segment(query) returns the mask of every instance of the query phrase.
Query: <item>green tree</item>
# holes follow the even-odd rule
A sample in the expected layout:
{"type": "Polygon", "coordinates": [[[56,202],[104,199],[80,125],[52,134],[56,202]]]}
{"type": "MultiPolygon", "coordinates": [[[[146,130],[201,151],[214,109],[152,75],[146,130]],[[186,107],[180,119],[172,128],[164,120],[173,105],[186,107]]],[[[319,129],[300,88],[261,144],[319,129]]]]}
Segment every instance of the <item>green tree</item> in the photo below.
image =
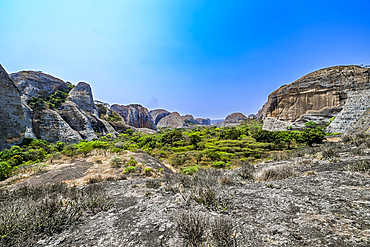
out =
{"type": "Polygon", "coordinates": [[[297,139],[302,143],[306,143],[307,145],[311,146],[315,143],[320,144],[325,138],[325,134],[320,127],[315,129],[306,129],[301,132],[297,139]]]}

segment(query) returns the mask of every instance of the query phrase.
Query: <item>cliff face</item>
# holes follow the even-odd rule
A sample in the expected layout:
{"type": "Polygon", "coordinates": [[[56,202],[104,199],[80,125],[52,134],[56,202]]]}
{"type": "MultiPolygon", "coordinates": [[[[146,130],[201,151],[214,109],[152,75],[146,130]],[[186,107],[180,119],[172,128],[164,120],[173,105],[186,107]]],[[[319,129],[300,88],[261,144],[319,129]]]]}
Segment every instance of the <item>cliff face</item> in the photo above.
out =
{"type": "Polygon", "coordinates": [[[91,87],[88,83],[84,82],[79,82],[69,93],[69,95],[68,100],[73,101],[81,110],[89,112],[93,114],[97,115],[97,110],[95,106],[91,87]]]}
{"type": "Polygon", "coordinates": [[[156,110],[152,110],[149,112],[152,117],[152,118],[156,125],[157,125],[160,120],[164,117],[170,114],[171,114],[171,113],[164,109],[154,109],[156,110]]]}
{"type": "Polygon", "coordinates": [[[127,106],[115,104],[111,106],[111,110],[117,112],[125,121],[128,125],[138,128],[148,128],[153,130],[157,130],[156,124],[155,123],[152,118],[152,117],[149,113],[148,109],[138,104],[132,104],[127,106]]]}
{"type": "Polygon", "coordinates": [[[310,110],[320,110],[325,107],[331,107],[344,106],[347,98],[347,93],[351,91],[366,90],[370,88],[369,78],[368,73],[369,69],[358,66],[337,66],[316,71],[307,75],[292,83],[281,87],[269,95],[268,100],[258,115],[259,118],[274,117],[280,120],[292,122],[310,110]]]}
{"type": "Polygon", "coordinates": [[[258,113],[257,118],[273,117],[281,121],[285,121],[294,125],[303,125],[305,121],[315,121],[315,118],[323,123],[327,122],[331,117],[336,116],[336,118],[331,124],[328,129],[329,132],[336,132],[343,133],[348,130],[351,126],[370,106],[370,82],[369,75],[370,69],[352,65],[353,66],[337,66],[324,69],[313,72],[288,85],[283,86],[269,95],[268,101],[258,113]],[[318,112],[318,116],[314,116],[314,112],[318,112]]]}
{"type": "Polygon", "coordinates": [[[22,71],[20,72],[10,74],[11,79],[12,79],[19,89],[23,101],[27,101],[31,99],[31,97],[37,97],[40,90],[45,90],[50,94],[58,90],[65,89],[68,85],[62,80],[53,76],[41,72],[31,71],[22,71]]]}
{"type": "Polygon", "coordinates": [[[5,70],[0,63],[0,150],[11,147],[13,145],[18,144],[22,142],[25,136],[26,128],[26,124],[23,111],[19,89],[18,89],[5,70]]]}
{"type": "Polygon", "coordinates": [[[244,114],[240,113],[233,113],[229,115],[228,115],[223,123],[223,126],[228,127],[230,127],[238,125],[244,121],[248,119],[244,114]]]}

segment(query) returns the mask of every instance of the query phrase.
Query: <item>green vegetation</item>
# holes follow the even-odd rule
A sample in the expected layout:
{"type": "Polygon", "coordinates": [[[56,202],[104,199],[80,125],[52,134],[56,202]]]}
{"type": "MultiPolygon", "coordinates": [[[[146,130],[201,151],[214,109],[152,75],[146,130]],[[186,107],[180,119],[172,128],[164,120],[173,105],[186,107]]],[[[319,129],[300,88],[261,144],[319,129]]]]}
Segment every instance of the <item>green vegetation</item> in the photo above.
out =
{"type": "MultiPolygon", "coordinates": [[[[239,126],[222,128],[215,126],[202,126],[192,129],[175,129],[171,130],[163,129],[154,134],[144,134],[140,132],[134,133],[130,128],[115,139],[110,135],[102,136],[100,140],[88,141],[83,140],[78,144],[67,144],[60,142],[53,145],[42,140],[25,139],[22,145],[13,147],[0,152],[0,179],[2,180],[8,177],[16,171],[18,167],[39,163],[48,160],[56,159],[62,155],[72,157],[78,155],[88,156],[91,151],[96,149],[105,154],[108,152],[121,153],[125,150],[136,152],[144,152],[163,161],[166,161],[183,172],[190,174],[200,168],[225,168],[229,169],[239,167],[243,161],[256,161],[268,158],[271,152],[285,150],[307,145],[311,146],[315,143],[320,143],[326,137],[322,128],[309,128],[302,131],[282,131],[270,132],[261,129],[262,121],[251,119],[239,126]]],[[[125,172],[129,173],[137,163],[133,157],[129,158],[125,172]]]]}
{"type": "Polygon", "coordinates": [[[69,82],[67,82],[67,87],[63,89],[57,91],[51,94],[44,90],[39,91],[38,93],[38,97],[32,97],[31,102],[30,100],[29,105],[32,109],[36,110],[40,110],[50,108],[56,108],[60,107],[62,103],[64,103],[67,97],[68,97],[68,93],[75,87],[69,82]]]}

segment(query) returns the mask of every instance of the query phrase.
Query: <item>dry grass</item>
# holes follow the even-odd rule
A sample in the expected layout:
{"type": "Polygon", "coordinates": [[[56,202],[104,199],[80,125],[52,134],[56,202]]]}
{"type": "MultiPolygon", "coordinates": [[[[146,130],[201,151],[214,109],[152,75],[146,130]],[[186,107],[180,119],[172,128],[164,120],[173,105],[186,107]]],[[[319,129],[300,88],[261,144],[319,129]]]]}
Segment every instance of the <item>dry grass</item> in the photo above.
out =
{"type": "Polygon", "coordinates": [[[288,165],[279,165],[277,166],[271,166],[263,168],[261,171],[256,174],[256,180],[260,182],[268,181],[285,179],[293,177],[296,175],[292,167],[288,165]]]}

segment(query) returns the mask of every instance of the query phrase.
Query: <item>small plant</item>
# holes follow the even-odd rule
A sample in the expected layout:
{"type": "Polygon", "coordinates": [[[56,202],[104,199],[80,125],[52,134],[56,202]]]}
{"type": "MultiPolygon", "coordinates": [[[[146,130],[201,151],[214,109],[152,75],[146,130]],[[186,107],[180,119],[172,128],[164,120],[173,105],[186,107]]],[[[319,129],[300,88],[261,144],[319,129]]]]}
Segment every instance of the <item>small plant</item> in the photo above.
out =
{"type": "Polygon", "coordinates": [[[123,160],[122,158],[118,156],[116,156],[112,157],[109,161],[109,162],[112,168],[117,168],[121,167],[121,164],[123,160]]]}
{"type": "Polygon", "coordinates": [[[198,172],[200,170],[195,166],[192,166],[184,168],[182,172],[185,174],[190,175],[192,175],[198,172]]]}
{"type": "Polygon", "coordinates": [[[247,180],[254,180],[254,177],[255,167],[248,162],[243,162],[239,171],[238,170],[238,174],[242,179],[247,180]]]}
{"type": "Polygon", "coordinates": [[[184,212],[179,215],[176,219],[176,229],[178,233],[180,238],[182,238],[186,246],[200,246],[204,243],[205,239],[205,232],[207,228],[208,224],[208,220],[203,216],[197,213],[191,212],[184,212]]]}
{"type": "Polygon", "coordinates": [[[365,161],[361,161],[357,162],[353,165],[352,166],[348,164],[348,166],[343,168],[345,169],[343,170],[348,170],[348,171],[364,173],[370,174],[370,161],[364,160],[365,161]]]}
{"type": "Polygon", "coordinates": [[[337,149],[335,148],[327,148],[322,151],[322,156],[325,158],[335,158],[335,157],[339,158],[340,156],[337,149]]]}
{"type": "Polygon", "coordinates": [[[124,168],[122,173],[125,174],[127,174],[135,172],[135,167],[133,166],[129,166],[124,168]]]}
{"type": "Polygon", "coordinates": [[[130,158],[128,162],[128,166],[134,166],[139,162],[135,160],[133,156],[129,156],[130,158]]]}
{"type": "Polygon", "coordinates": [[[146,183],[146,187],[149,188],[158,189],[161,185],[160,181],[156,179],[150,179],[152,180],[148,180],[146,183]]]}
{"type": "Polygon", "coordinates": [[[145,168],[144,170],[145,176],[151,176],[152,174],[152,168],[145,168]]]}
{"type": "Polygon", "coordinates": [[[102,160],[100,159],[95,159],[95,163],[100,164],[102,164],[102,160]]]}
{"type": "Polygon", "coordinates": [[[264,181],[268,181],[286,179],[295,176],[295,174],[293,168],[288,165],[279,165],[277,166],[272,166],[263,168],[256,176],[257,180],[262,182],[264,181]]]}
{"type": "Polygon", "coordinates": [[[236,230],[234,224],[230,218],[224,217],[218,217],[210,224],[211,234],[215,243],[215,247],[220,247],[237,246],[236,235],[236,230]]]}

